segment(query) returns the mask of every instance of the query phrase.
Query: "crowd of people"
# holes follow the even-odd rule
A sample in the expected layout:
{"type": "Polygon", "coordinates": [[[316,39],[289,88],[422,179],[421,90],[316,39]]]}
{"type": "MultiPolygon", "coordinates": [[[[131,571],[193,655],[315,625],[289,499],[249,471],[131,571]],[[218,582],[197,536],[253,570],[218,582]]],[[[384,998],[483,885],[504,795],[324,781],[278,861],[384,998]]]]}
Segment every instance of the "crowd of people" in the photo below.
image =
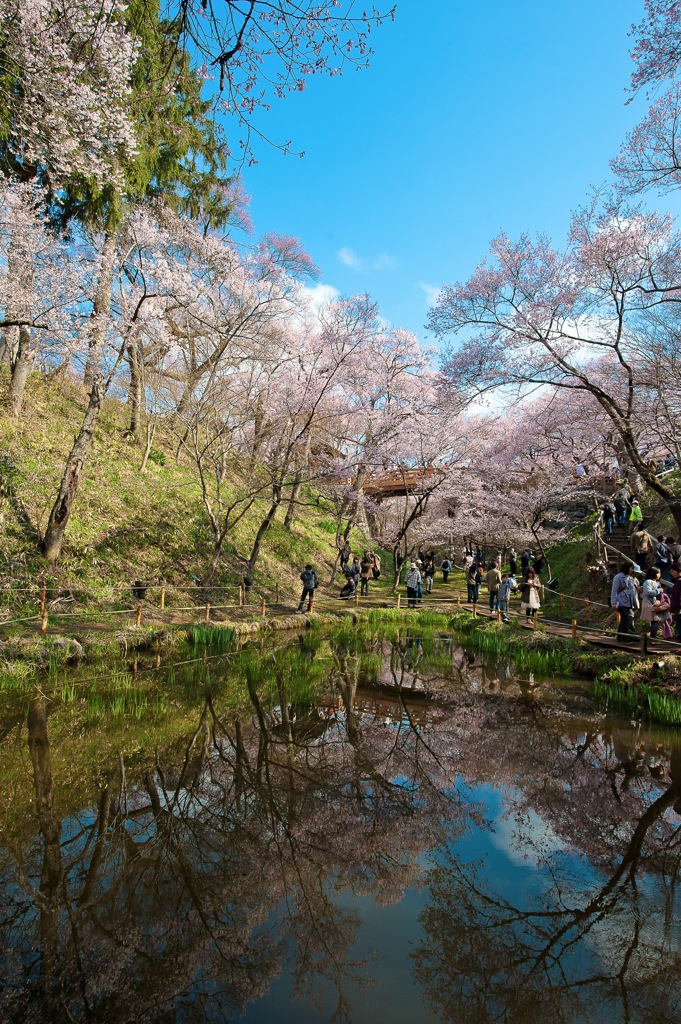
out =
{"type": "MultiPolygon", "coordinates": [[[[630,544],[636,560],[616,574],[612,582],[610,604],[618,616],[618,639],[628,644],[638,637],[635,620],[637,611],[651,636],[681,641],[681,540],[660,534],[655,538],[645,528],[642,510],[626,479],[622,479],[613,498],[602,505],[601,510],[606,533],[612,534],[613,524],[631,527],[630,544]]],[[[481,585],[486,586],[490,612],[498,612],[503,621],[508,621],[511,595],[519,594],[521,609],[529,620],[537,614],[541,606],[542,583],[541,577],[545,564],[544,556],[527,547],[519,554],[514,547],[509,548],[506,559],[501,551],[486,562],[481,547],[463,550],[463,563],[458,566],[448,552],[439,561],[434,550],[422,551],[409,563],[404,579],[408,607],[415,608],[431,593],[438,568],[446,585],[454,568],[462,570],[466,581],[468,603],[479,603],[481,585]]],[[[352,553],[350,545],[346,540],[339,552],[344,581],[340,596],[347,599],[359,591],[362,596],[369,596],[370,582],[381,576],[381,558],[374,550],[366,550],[361,557],[352,553]]],[[[306,602],[310,610],[318,582],[315,570],[308,564],[300,575],[303,587],[298,609],[302,611],[306,602]]],[[[396,569],[400,571],[405,560],[398,554],[396,569]]],[[[555,588],[557,581],[548,579],[546,586],[555,588]]]]}
{"type": "Polygon", "coordinates": [[[640,620],[647,624],[650,637],[655,638],[660,630],[663,639],[681,641],[681,560],[676,559],[666,564],[664,570],[657,564],[650,567],[647,571],[638,564],[634,563],[628,565],[615,575],[612,583],[610,602],[618,614],[618,638],[620,642],[631,643],[638,639],[635,623],[636,611],[640,612],[640,620]]]}

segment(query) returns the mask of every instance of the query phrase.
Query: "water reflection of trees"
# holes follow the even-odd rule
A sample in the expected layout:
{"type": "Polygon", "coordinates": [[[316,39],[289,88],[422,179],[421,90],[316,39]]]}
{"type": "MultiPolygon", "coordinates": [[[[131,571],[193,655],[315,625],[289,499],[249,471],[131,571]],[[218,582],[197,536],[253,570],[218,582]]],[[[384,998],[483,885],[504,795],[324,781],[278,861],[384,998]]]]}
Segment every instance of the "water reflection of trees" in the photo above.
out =
{"type": "Polygon", "coordinates": [[[450,846],[427,876],[428,905],[420,917],[425,936],[414,956],[415,973],[435,1014],[445,1022],[540,1021],[572,1022],[593,1019],[616,1022],[677,1021],[681,1016],[681,941],[677,888],[681,850],[681,747],[676,743],[646,742],[640,728],[568,719],[541,705],[534,708],[537,727],[528,733],[526,716],[505,708],[499,720],[503,741],[491,731],[481,733],[463,772],[469,785],[492,782],[506,793],[502,822],[515,864],[533,869],[518,878],[511,871],[500,876],[483,861],[450,846]]]}
{"type": "Polygon", "coordinates": [[[117,763],[111,766],[96,805],[61,820],[55,804],[45,698],[34,698],[26,722],[39,835],[33,846],[3,863],[4,908],[0,913],[5,978],[3,1012],[20,1020],[225,1020],[261,994],[285,968],[292,976],[294,993],[315,998],[318,978],[335,984],[337,1019],[349,1017],[348,988],[367,977],[366,966],[351,953],[359,920],[342,893],[371,894],[379,901],[396,901],[416,877],[418,856],[465,828],[468,818],[452,785],[456,766],[450,750],[409,718],[394,726],[356,704],[360,660],[341,651],[333,654],[329,667],[328,699],[313,701],[291,685],[292,672],[305,672],[302,659],[273,670],[275,700],[264,702],[254,673],[246,680],[254,713],[245,720],[224,720],[208,696],[194,732],[184,746],[156,753],[155,765],[138,777],[117,763]]]}
{"type": "Polygon", "coordinates": [[[46,700],[37,694],[25,721],[38,836],[28,849],[18,847],[0,861],[5,899],[0,915],[0,940],[5,986],[0,1005],[6,1017],[19,1020],[192,1021],[228,1019],[288,971],[296,995],[320,999],[322,977],[334,985],[336,1018],[350,1019],[353,987],[370,976],[371,965],[357,960],[353,949],[360,921],[345,894],[370,895],[379,903],[399,900],[407,886],[427,884],[428,903],[421,919],[426,933],[414,959],[416,977],[443,1021],[581,1020],[605,1006],[598,1019],[644,1020],[636,1008],[655,1004],[661,1021],[674,1019],[678,969],[675,890],[679,852],[680,764],[672,744],[652,744],[635,728],[617,727],[543,700],[508,668],[488,667],[445,642],[436,645],[406,637],[366,644],[344,638],[319,651],[313,643],[274,658],[265,684],[256,660],[244,672],[252,712],[234,720],[207,696],[190,737],[150,756],[143,770],[126,769],[122,759],[106,767],[104,784],[90,807],[61,817],[54,796],[46,700]],[[482,783],[504,791],[507,840],[535,870],[522,876],[524,889],[467,858],[461,841],[472,829],[490,829],[471,793],[482,783]],[[438,848],[437,864],[426,871],[422,854],[438,848]],[[325,687],[307,685],[322,674],[325,687]]]}

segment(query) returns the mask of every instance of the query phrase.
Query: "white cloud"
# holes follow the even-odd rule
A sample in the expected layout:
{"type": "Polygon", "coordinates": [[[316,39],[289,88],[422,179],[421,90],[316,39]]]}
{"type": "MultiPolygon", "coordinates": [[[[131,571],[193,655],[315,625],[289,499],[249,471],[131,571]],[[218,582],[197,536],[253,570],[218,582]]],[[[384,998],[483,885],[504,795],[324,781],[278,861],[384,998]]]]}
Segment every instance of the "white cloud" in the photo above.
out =
{"type": "Polygon", "coordinates": [[[349,247],[343,247],[336,253],[338,260],[344,265],[356,269],[361,269],[362,265],[362,261],[354,251],[354,250],[349,247]]]}
{"type": "Polygon", "coordinates": [[[326,306],[330,303],[338,299],[340,295],[340,291],[332,285],[321,283],[311,286],[303,286],[302,293],[310,308],[314,310],[318,310],[326,306]]]}
{"type": "Polygon", "coordinates": [[[383,270],[393,270],[397,268],[398,262],[395,258],[388,253],[383,251],[378,254],[373,265],[374,269],[383,270]]]}
{"type": "Polygon", "coordinates": [[[437,301],[440,291],[440,287],[431,285],[431,284],[424,282],[417,282],[419,288],[423,291],[426,298],[426,303],[427,307],[435,305],[437,301]]]}

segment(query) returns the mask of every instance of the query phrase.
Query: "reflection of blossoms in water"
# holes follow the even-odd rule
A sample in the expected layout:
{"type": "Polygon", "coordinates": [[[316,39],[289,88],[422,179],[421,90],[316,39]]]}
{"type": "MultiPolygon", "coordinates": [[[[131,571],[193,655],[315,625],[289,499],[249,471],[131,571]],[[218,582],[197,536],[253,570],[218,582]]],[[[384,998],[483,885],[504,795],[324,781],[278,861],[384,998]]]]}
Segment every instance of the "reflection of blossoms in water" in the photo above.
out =
{"type": "MultiPolygon", "coordinates": [[[[188,1020],[215,1020],[215,1013],[239,1014],[285,973],[296,993],[314,999],[331,983],[339,1019],[351,1019],[352,992],[371,975],[372,966],[353,952],[361,935],[360,899],[370,897],[376,907],[388,907],[427,884],[428,905],[423,918],[430,946],[418,950],[417,974],[428,992],[449,993],[447,1008],[434,1000],[445,1019],[478,1019],[466,1013],[507,1007],[513,970],[529,971],[525,992],[545,1008],[558,990],[552,971],[573,940],[582,957],[589,942],[608,943],[607,968],[613,971],[632,935],[631,878],[656,872],[666,887],[677,845],[676,766],[669,744],[653,744],[626,723],[614,728],[555,697],[548,685],[528,697],[521,678],[459,650],[447,640],[423,640],[417,660],[411,638],[390,641],[372,637],[325,648],[322,666],[311,637],[303,659],[278,652],[260,686],[246,673],[250,710],[237,718],[223,713],[218,699],[206,701],[193,734],[146,757],[123,778],[115,759],[94,805],[59,819],[52,787],[45,701],[35,700],[29,721],[29,745],[40,839],[27,852],[18,843],[4,872],[9,897],[0,914],[0,941],[15,948],[1,1010],[37,1022],[66,994],[77,1020],[86,1016],[84,999],[107,1021],[152,1020],[162,1006],[188,1020]],[[484,862],[473,864],[459,854],[481,838],[518,870],[533,872],[521,906],[484,862]],[[22,987],[36,948],[40,950],[41,978],[22,987]],[[476,1011],[456,993],[464,976],[477,994],[476,1011]],[[547,943],[549,969],[529,970],[547,943]],[[503,803],[486,807],[477,798],[491,792],[503,803]],[[591,898],[597,899],[598,927],[592,926],[591,898]],[[568,920],[565,939],[551,937],[568,920]]],[[[637,936],[649,963],[673,967],[657,940],[654,907],[637,936]]],[[[629,957],[640,979],[643,951],[629,957]]]]}

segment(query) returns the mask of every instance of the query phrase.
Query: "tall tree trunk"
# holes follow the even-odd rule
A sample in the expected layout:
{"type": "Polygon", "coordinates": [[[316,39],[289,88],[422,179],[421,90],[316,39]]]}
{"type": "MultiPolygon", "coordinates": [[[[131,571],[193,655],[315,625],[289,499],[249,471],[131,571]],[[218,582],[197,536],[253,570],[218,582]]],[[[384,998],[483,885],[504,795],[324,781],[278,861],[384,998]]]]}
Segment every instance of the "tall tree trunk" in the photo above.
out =
{"type": "Polygon", "coordinates": [[[143,361],[139,343],[136,337],[126,348],[127,359],[130,373],[130,384],[128,398],[130,409],[130,419],[129,432],[138,442],[144,403],[144,373],[143,361]]]}
{"type": "Polygon", "coordinates": [[[90,335],[87,358],[84,373],[84,386],[89,389],[95,380],[101,376],[101,364],[111,308],[111,292],[113,282],[118,235],[116,231],[106,230],[103,244],[100,268],[90,321],[90,335]]]}
{"type": "Polygon", "coordinates": [[[10,410],[13,416],[21,417],[26,384],[33,370],[35,359],[35,354],[31,346],[31,333],[27,325],[22,325],[19,329],[19,337],[18,346],[12,369],[9,398],[10,410]]]}
{"type": "Polygon", "coordinates": [[[253,574],[259,555],[263,538],[274,519],[277,511],[281,502],[281,486],[277,485],[274,489],[272,503],[265,517],[259,526],[248,563],[248,573],[250,577],[253,574]]]}
{"type": "Polygon", "coordinates": [[[108,230],[104,240],[100,269],[90,321],[90,339],[84,381],[89,388],[89,399],[80,430],[66,463],[58,494],[50,515],[41,547],[42,552],[50,562],[55,563],[60,557],[66,528],[76,495],[82,470],[93,446],[95,429],[101,409],[103,397],[102,388],[102,357],[111,307],[111,295],[118,233],[108,230]]]}
{"type": "Polygon", "coordinates": [[[301,488],[302,474],[302,470],[297,470],[295,475],[291,492],[284,521],[284,527],[289,528],[293,521],[295,515],[297,499],[301,488]]]}
{"type": "Polygon", "coordinates": [[[56,562],[60,557],[66,528],[76,495],[81,473],[86,460],[93,446],[95,429],[102,403],[102,394],[100,380],[96,379],[91,388],[89,401],[80,430],[66,463],[58,494],[50,515],[41,547],[42,552],[50,562],[56,562]]]}
{"type": "MultiPolygon", "coordinates": [[[[32,371],[35,358],[31,345],[31,332],[27,322],[20,325],[6,329],[4,340],[5,355],[11,374],[9,397],[9,409],[13,416],[20,417],[22,410],[26,383],[32,371]]],[[[29,321],[33,301],[34,263],[32,254],[27,247],[25,239],[13,232],[8,255],[8,277],[13,283],[13,297],[8,301],[6,312],[8,319],[29,321]]]]}

